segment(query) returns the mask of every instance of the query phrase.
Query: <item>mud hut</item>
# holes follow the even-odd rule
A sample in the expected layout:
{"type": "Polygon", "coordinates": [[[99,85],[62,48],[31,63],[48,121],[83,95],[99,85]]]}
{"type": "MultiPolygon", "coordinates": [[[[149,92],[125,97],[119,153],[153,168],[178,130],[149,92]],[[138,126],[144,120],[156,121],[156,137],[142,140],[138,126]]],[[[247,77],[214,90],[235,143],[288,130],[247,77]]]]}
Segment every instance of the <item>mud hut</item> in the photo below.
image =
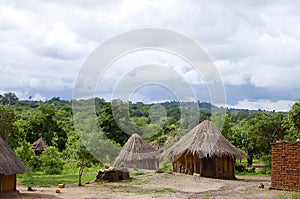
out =
{"type": "Polygon", "coordinates": [[[211,121],[205,120],[192,129],[192,130],[182,137],[181,139],[168,149],[162,153],[161,158],[167,158],[172,161],[173,167],[173,171],[192,175],[195,173],[201,176],[206,177],[226,179],[235,179],[235,160],[243,157],[245,154],[236,148],[221,134],[219,130],[211,121]]]}
{"type": "Polygon", "coordinates": [[[17,156],[7,143],[0,137],[0,196],[5,193],[9,193],[16,192],[16,174],[20,173],[24,173],[26,169],[25,165],[23,163],[17,156]]]}
{"type": "Polygon", "coordinates": [[[137,134],[133,134],[128,140],[126,144],[123,147],[123,148],[118,156],[115,161],[115,166],[120,166],[122,165],[129,168],[133,168],[148,169],[153,170],[158,169],[159,163],[158,158],[159,154],[160,153],[156,150],[146,142],[145,142],[143,138],[137,134]]]}
{"type": "Polygon", "coordinates": [[[34,150],[35,154],[35,155],[39,156],[48,146],[42,137],[40,138],[31,145],[31,148],[34,150]]]}

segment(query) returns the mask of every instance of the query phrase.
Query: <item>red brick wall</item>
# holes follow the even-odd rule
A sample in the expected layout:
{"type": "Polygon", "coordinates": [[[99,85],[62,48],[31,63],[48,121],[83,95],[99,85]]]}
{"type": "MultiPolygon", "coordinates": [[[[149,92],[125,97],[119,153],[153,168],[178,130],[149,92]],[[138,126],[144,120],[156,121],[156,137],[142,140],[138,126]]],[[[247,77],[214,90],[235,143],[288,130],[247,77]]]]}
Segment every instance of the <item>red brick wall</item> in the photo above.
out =
{"type": "Polygon", "coordinates": [[[272,144],[272,170],[271,183],[271,187],[276,189],[295,190],[300,190],[300,141],[296,142],[281,142],[272,144]]]}

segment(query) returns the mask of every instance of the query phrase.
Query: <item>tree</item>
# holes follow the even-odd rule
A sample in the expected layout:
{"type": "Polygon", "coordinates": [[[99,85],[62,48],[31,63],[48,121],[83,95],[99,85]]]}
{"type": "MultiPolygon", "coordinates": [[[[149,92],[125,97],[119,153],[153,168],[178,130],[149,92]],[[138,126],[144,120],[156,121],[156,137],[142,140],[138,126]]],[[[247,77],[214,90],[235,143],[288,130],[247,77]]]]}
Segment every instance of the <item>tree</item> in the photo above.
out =
{"type": "Polygon", "coordinates": [[[27,167],[30,167],[30,163],[31,161],[34,157],[34,152],[31,147],[30,143],[29,143],[25,141],[23,141],[20,147],[16,148],[15,152],[27,167]]]}
{"type": "Polygon", "coordinates": [[[96,160],[89,152],[83,144],[76,131],[70,131],[69,134],[67,143],[66,150],[65,152],[70,162],[75,162],[77,168],[78,167],[79,168],[78,177],[78,186],[80,186],[82,185],[81,180],[82,175],[85,167],[90,167],[94,161],[95,163],[96,161],[96,160]]]}
{"type": "Polygon", "coordinates": [[[42,166],[42,168],[45,174],[51,174],[49,175],[56,174],[61,174],[63,170],[65,162],[64,161],[62,158],[62,155],[55,147],[51,146],[49,148],[48,146],[42,154],[41,154],[39,159],[40,159],[42,166]]]}
{"type": "Polygon", "coordinates": [[[62,123],[57,121],[57,113],[53,104],[41,104],[35,112],[32,118],[31,119],[31,129],[32,131],[30,135],[28,135],[27,140],[32,143],[32,142],[36,141],[39,137],[43,137],[48,145],[56,145],[61,152],[65,147],[66,139],[67,135],[63,128],[62,127],[62,123]]]}
{"type": "MultiPolygon", "coordinates": [[[[125,116],[130,117],[124,113],[124,109],[115,102],[111,102],[117,104],[114,104],[115,111],[115,115],[113,115],[112,107],[111,103],[107,103],[102,109],[101,114],[99,117],[99,122],[102,129],[107,138],[113,140],[117,143],[124,145],[128,139],[129,135],[122,131],[119,125],[121,125],[125,123],[126,122],[121,120],[123,119],[125,120],[125,116]]],[[[128,118],[126,118],[126,121],[128,121],[128,118]]]]}
{"type": "Polygon", "coordinates": [[[283,127],[287,129],[288,134],[285,137],[285,139],[292,141],[297,141],[295,140],[300,139],[300,100],[293,105],[291,109],[285,117],[284,119],[283,126],[283,127]]]}
{"type": "Polygon", "coordinates": [[[277,141],[278,140],[283,140],[286,133],[284,127],[283,129],[282,124],[284,116],[282,113],[268,113],[260,112],[255,115],[257,116],[251,120],[249,120],[249,124],[253,127],[250,132],[250,137],[254,147],[259,149],[260,153],[265,155],[270,154],[271,150],[271,143],[273,143],[277,141]]]}
{"type": "Polygon", "coordinates": [[[0,135],[3,139],[7,141],[9,145],[13,148],[15,148],[18,144],[14,138],[15,138],[15,126],[14,128],[15,115],[14,111],[11,107],[10,105],[1,105],[0,103],[0,135]]]}
{"type": "Polygon", "coordinates": [[[278,140],[282,140],[286,134],[284,128],[282,128],[282,122],[284,117],[283,113],[276,113],[258,112],[254,118],[249,120],[245,119],[240,122],[239,126],[234,126],[231,128],[231,132],[228,136],[229,140],[233,141],[235,145],[247,152],[248,156],[248,165],[252,165],[252,160],[254,156],[259,156],[266,155],[270,154],[271,148],[271,144],[278,140]]]}
{"type": "Polygon", "coordinates": [[[16,93],[9,92],[8,93],[4,93],[2,97],[2,95],[0,95],[0,103],[4,104],[8,104],[13,105],[17,103],[19,99],[18,98],[15,94],[16,93]]]}

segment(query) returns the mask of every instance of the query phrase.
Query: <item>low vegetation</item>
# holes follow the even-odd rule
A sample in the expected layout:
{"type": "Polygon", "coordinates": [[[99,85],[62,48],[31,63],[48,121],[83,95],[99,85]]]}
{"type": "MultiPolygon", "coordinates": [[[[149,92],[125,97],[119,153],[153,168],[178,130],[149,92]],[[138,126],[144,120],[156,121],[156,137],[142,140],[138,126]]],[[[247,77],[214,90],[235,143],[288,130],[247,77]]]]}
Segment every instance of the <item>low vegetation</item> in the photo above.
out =
{"type": "Polygon", "coordinates": [[[294,193],[290,195],[284,195],[280,194],[277,198],[278,199],[300,199],[300,193],[294,193]]]}

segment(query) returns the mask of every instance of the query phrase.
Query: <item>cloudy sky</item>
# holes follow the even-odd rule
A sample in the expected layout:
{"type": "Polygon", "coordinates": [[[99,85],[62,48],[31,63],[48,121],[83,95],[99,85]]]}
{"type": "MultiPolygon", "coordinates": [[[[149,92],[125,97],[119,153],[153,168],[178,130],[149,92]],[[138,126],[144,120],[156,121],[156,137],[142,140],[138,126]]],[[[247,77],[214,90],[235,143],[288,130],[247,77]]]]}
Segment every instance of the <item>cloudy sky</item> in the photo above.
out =
{"type": "MultiPolygon", "coordinates": [[[[296,1],[194,1],[167,0],[163,1],[150,0],[146,1],[139,0],[133,1],[98,1],[94,0],[80,1],[31,0],[23,1],[0,0],[0,94],[8,91],[16,93],[19,98],[26,99],[30,96],[39,100],[49,99],[56,96],[66,99],[71,99],[76,78],[84,62],[94,49],[113,36],[134,29],[154,27],[176,31],[190,38],[199,44],[207,53],[216,67],[225,86],[226,102],[231,107],[274,110],[288,110],[294,102],[300,98],[300,15],[299,11],[300,3],[296,1]]],[[[197,90],[197,95],[200,101],[210,101],[209,92],[205,86],[205,82],[195,75],[188,65],[177,57],[155,52],[137,52],[121,58],[110,67],[105,77],[101,78],[97,91],[97,95],[109,99],[112,85],[101,83],[105,80],[123,80],[133,72],[132,66],[161,62],[162,65],[172,65],[174,70],[188,80],[192,87],[197,90]],[[125,74],[119,74],[122,70],[125,74]]],[[[131,95],[131,100],[148,102],[172,99],[172,93],[161,87],[147,85],[136,89],[131,95]]],[[[149,69],[149,76],[155,76],[149,69]]]]}

